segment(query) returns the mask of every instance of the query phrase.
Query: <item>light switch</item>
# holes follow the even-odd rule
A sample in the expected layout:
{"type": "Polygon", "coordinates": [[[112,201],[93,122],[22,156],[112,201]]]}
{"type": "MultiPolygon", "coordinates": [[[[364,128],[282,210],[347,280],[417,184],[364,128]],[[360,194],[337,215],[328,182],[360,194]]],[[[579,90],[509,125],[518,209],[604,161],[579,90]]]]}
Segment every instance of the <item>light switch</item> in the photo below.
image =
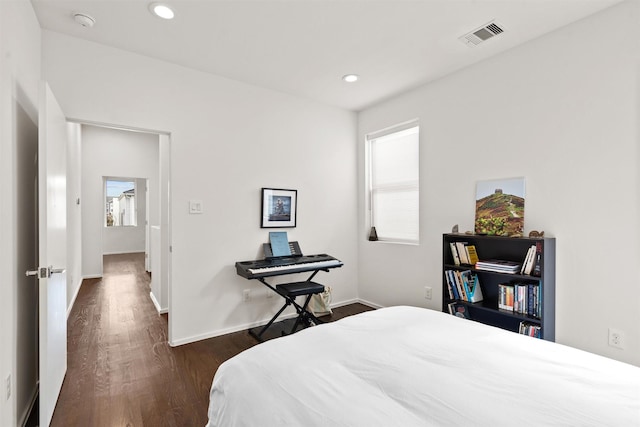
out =
{"type": "Polygon", "coordinates": [[[203,204],[201,200],[190,200],[189,203],[189,213],[192,214],[202,214],[203,212],[203,204]]]}

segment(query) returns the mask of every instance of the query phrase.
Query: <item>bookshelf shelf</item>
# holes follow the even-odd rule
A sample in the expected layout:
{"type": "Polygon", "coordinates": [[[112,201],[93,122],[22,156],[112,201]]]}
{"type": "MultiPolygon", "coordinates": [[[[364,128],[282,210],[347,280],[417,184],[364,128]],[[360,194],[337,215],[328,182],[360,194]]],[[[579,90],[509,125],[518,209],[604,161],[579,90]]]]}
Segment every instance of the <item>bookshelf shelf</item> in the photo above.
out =
{"type": "MultiPolygon", "coordinates": [[[[443,312],[449,312],[449,305],[453,303],[465,306],[468,317],[472,320],[517,332],[522,322],[540,328],[540,338],[551,341],[555,341],[555,238],[531,238],[523,237],[517,238],[460,234],[443,234],[443,273],[442,278],[443,312]],[[456,265],[450,244],[466,244],[474,247],[481,261],[493,259],[514,262],[520,264],[524,262],[530,247],[537,245],[540,251],[539,268],[539,276],[518,273],[514,274],[477,269],[474,265],[456,265]],[[500,284],[513,286],[518,285],[536,289],[536,305],[539,316],[511,311],[498,308],[500,284]],[[474,303],[451,297],[448,271],[458,272],[469,271],[478,278],[483,297],[482,301],[474,303]]],[[[530,298],[528,304],[532,306],[530,298]]]]}

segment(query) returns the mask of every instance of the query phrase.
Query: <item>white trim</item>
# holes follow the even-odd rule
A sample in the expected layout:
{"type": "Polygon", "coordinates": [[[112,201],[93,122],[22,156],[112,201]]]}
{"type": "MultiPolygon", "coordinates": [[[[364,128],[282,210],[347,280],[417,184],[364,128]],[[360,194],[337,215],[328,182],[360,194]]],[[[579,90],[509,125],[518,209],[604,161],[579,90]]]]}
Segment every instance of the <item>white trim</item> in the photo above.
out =
{"type": "Polygon", "coordinates": [[[404,131],[415,127],[419,127],[419,118],[415,118],[410,120],[394,125],[372,132],[366,134],[365,137],[367,141],[379,138],[395,133],[404,131]]]}
{"type": "MultiPolygon", "coordinates": [[[[244,331],[256,327],[262,326],[268,323],[270,319],[266,319],[254,322],[214,331],[199,335],[185,338],[173,341],[169,341],[170,347],[175,347],[191,343],[232,333],[244,331]]],[[[372,308],[379,308],[383,307],[360,299],[356,298],[350,300],[342,301],[331,305],[331,308],[335,308],[344,306],[355,303],[360,303],[368,306],[372,308]]],[[[297,313],[291,313],[278,317],[278,321],[297,317],[297,313]]]]}
{"type": "MultiPolygon", "coordinates": [[[[268,323],[270,319],[264,319],[264,320],[248,323],[203,334],[185,338],[173,341],[169,341],[170,346],[174,347],[195,342],[228,334],[247,330],[255,327],[262,326],[268,323]]],[[[277,320],[284,320],[297,317],[297,313],[289,313],[291,314],[281,315],[277,320]]]]}
{"type": "Polygon", "coordinates": [[[168,313],[168,309],[162,309],[159,303],[153,293],[154,292],[150,292],[150,297],[155,307],[159,314],[164,314],[168,313]]]}
{"type": "Polygon", "coordinates": [[[360,299],[358,298],[356,302],[370,307],[375,309],[379,309],[385,307],[383,306],[366,300],[360,299]]]}
{"type": "Polygon", "coordinates": [[[83,278],[80,278],[79,283],[75,287],[75,291],[73,296],[67,308],[67,313],[66,315],[68,320],[71,311],[74,305],[76,300],[79,293],[79,291],[82,285],[83,278]]]}
{"type": "Polygon", "coordinates": [[[152,129],[110,124],[108,123],[85,120],[74,118],[67,118],[68,122],[80,124],[119,130],[144,133],[164,135],[171,135],[171,132],[167,131],[154,130],[152,129]]]}
{"type": "Polygon", "coordinates": [[[116,255],[131,254],[135,254],[144,253],[144,248],[143,250],[129,251],[121,251],[107,252],[103,252],[102,256],[107,255],[116,255]]]}
{"type": "Polygon", "coordinates": [[[84,280],[85,279],[100,279],[104,276],[101,274],[95,274],[91,275],[85,275],[81,278],[84,280]]]}

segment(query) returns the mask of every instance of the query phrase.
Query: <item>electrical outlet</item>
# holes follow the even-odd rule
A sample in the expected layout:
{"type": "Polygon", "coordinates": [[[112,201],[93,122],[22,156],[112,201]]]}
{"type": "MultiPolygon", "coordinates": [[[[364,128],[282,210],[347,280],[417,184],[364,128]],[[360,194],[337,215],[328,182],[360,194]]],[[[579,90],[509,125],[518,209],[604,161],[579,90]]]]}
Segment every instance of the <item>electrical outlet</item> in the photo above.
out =
{"type": "Polygon", "coordinates": [[[245,302],[249,301],[250,297],[250,289],[246,289],[244,290],[243,291],[243,301],[245,302]]]}
{"type": "Polygon", "coordinates": [[[6,379],[6,400],[9,400],[11,396],[11,375],[9,375],[6,379]]]}
{"type": "Polygon", "coordinates": [[[621,331],[613,328],[609,328],[608,331],[608,345],[616,348],[623,349],[624,349],[624,333],[621,331]]]}
{"type": "Polygon", "coordinates": [[[432,299],[432,287],[430,287],[426,286],[424,289],[424,298],[430,300],[432,299]]]}

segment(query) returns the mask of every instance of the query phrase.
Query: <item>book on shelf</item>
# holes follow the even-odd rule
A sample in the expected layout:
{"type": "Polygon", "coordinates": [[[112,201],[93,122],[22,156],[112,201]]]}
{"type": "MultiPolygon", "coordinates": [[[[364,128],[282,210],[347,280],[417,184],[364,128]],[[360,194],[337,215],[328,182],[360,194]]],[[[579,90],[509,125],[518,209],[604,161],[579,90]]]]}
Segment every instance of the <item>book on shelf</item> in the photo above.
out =
{"type": "Polygon", "coordinates": [[[527,258],[525,263],[524,274],[527,275],[531,275],[533,268],[534,261],[535,259],[536,247],[537,246],[533,245],[529,249],[527,258]]]}
{"type": "Polygon", "coordinates": [[[518,331],[520,334],[530,336],[536,338],[542,338],[541,334],[542,330],[540,325],[532,324],[528,322],[520,322],[518,331]]]}
{"type": "Polygon", "coordinates": [[[457,271],[453,271],[456,282],[457,287],[459,294],[459,299],[466,301],[467,298],[462,278],[460,272],[460,271],[455,270],[457,271]]]}
{"type": "Polygon", "coordinates": [[[445,270],[445,276],[448,292],[450,298],[473,303],[482,301],[483,297],[482,290],[478,276],[469,270],[462,271],[452,270],[445,270]]]}
{"type": "Polygon", "coordinates": [[[520,270],[520,274],[522,274],[524,275],[526,270],[527,264],[532,256],[532,252],[536,251],[535,250],[535,246],[530,246],[532,247],[529,247],[526,255],[522,263],[521,269],[520,270]]]}
{"type": "Polygon", "coordinates": [[[470,265],[475,265],[479,260],[476,247],[473,245],[466,245],[465,248],[467,253],[467,257],[470,265]]]}
{"type": "Polygon", "coordinates": [[[514,289],[513,285],[503,284],[498,284],[498,308],[502,310],[513,311],[514,307],[514,289]]]}
{"type": "Polygon", "coordinates": [[[539,277],[541,276],[542,256],[542,242],[536,242],[535,249],[533,270],[531,274],[534,276],[539,277]]]}
{"type": "Polygon", "coordinates": [[[459,266],[460,264],[460,258],[458,254],[455,242],[451,242],[449,243],[452,255],[453,261],[456,266],[459,266]]]}
{"type": "Polygon", "coordinates": [[[459,295],[456,284],[455,279],[453,275],[453,270],[445,270],[445,277],[447,285],[449,295],[450,299],[459,299],[459,295]]]}
{"type": "Polygon", "coordinates": [[[542,313],[542,296],[539,283],[513,283],[511,284],[499,284],[498,295],[498,308],[520,314],[540,318],[542,313]]]}
{"type": "Polygon", "coordinates": [[[481,270],[504,273],[511,274],[515,274],[519,272],[521,268],[521,264],[511,261],[491,259],[492,260],[482,260],[478,261],[475,266],[477,270],[481,270]]]}
{"type": "Polygon", "coordinates": [[[469,264],[469,261],[467,256],[466,245],[468,245],[468,242],[457,242],[455,243],[461,265],[462,264],[469,264]]]}
{"type": "Polygon", "coordinates": [[[482,290],[480,285],[478,276],[474,274],[469,270],[461,272],[460,273],[463,283],[466,297],[465,301],[472,302],[472,303],[479,302],[483,300],[482,290]]]}
{"type": "Polygon", "coordinates": [[[464,304],[459,303],[455,302],[453,302],[448,305],[449,309],[449,313],[457,317],[459,317],[467,319],[471,319],[468,309],[468,307],[464,304]]]}

